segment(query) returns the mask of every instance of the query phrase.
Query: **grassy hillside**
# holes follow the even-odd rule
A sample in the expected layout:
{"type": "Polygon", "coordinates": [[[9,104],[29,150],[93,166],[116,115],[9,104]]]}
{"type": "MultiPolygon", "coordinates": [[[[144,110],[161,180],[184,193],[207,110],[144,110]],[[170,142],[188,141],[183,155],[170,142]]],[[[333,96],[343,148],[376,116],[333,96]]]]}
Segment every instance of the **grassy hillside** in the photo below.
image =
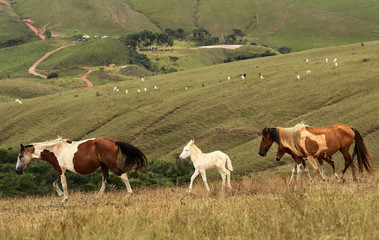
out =
{"type": "Polygon", "coordinates": [[[29,76],[28,69],[33,63],[35,61],[41,57],[47,52],[55,49],[59,47],[64,44],[68,43],[61,40],[57,40],[55,41],[37,41],[22,45],[0,49],[0,79],[6,78],[10,78],[23,77],[29,76]]]}
{"type": "Polygon", "coordinates": [[[59,204],[60,197],[52,196],[0,199],[0,203],[2,207],[0,237],[4,239],[170,239],[352,239],[377,239],[379,235],[377,229],[379,200],[377,189],[377,180],[371,178],[355,183],[337,184],[333,182],[325,183],[317,181],[311,185],[306,182],[300,183],[295,191],[287,185],[288,174],[272,176],[266,175],[253,178],[245,178],[241,181],[232,181],[233,190],[223,195],[219,192],[220,182],[213,181],[210,186],[212,190],[210,194],[205,193],[202,183],[196,184],[192,195],[188,194],[184,188],[164,188],[140,190],[130,197],[125,196],[126,191],[112,191],[98,198],[95,194],[71,193],[69,202],[64,205],[59,204]]]}
{"type": "MultiPolygon", "coordinates": [[[[267,158],[258,157],[259,133],[264,126],[277,126],[290,127],[301,121],[315,127],[335,124],[341,122],[355,126],[364,137],[375,160],[378,160],[379,153],[378,142],[379,126],[377,121],[379,101],[379,95],[377,79],[379,75],[378,61],[379,42],[371,42],[362,47],[358,44],[305,51],[291,54],[242,61],[152,77],[146,77],[144,84],[138,79],[131,79],[115,84],[121,89],[119,94],[113,92],[114,83],[104,85],[78,91],[69,91],[25,100],[23,105],[10,102],[0,102],[0,112],[6,113],[0,116],[0,147],[17,149],[20,142],[25,143],[55,139],[58,135],[76,140],[99,136],[106,136],[140,146],[150,159],[162,158],[168,160],[174,160],[183,147],[191,138],[195,138],[199,148],[206,152],[220,149],[230,155],[237,175],[252,173],[280,166],[285,163],[273,161],[274,147],[267,158]],[[148,88],[148,93],[137,94],[137,89],[148,88]],[[338,58],[338,68],[331,62],[334,57],[338,58]],[[244,73],[248,75],[244,82],[239,76],[244,73]],[[305,76],[306,70],[311,70],[313,75],[305,76]],[[303,78],[299,81],[295,78],[298,73],[303,78]],[[265,77],[263,81],[258,76],[259,72],[265,77]],[[125,89],[129,89],[129,96],[124,93],[125,89]],[[304,58],[309,58],[310,63],[305,63],[304,58]],[[329,63],[325,64],[325,58],[329,58],[329,63]],[[155,85],[159,90],[152,90],[155,85]],[[189,87],[187,92],[185,86],[189,87]]],[[[334,158],[338,167],[342,162],[341,154],[336,154],[334,158]]],[[[287,157],[283,162],[292,163],[287,157]]]]}
{"type": "Polygon", "coordinates": [[[214,36],[228,35],[235,29],[239,29],[246,33],[249,41],[268,45],[272,48],[287,46],[295,50],[299,50],[352,43],[357,42],[379,40],[379,23],[378,6],[376,0],[358,1],[332,1],[322,0],[307,2],[296,0],[273,0],[263,1],[253,0],[228,1],[210,0],[202,1],[168,0],[157,1],[149,0],[116,0],[112,1],[100,0],[92,0],[81,2],[71,0],[65,1],[51,1],[19,0],[14,8],[7,7],[2,5],[3,12],[0,13],[7,17],[0,20],[0,25],[12,30],[12,36],[2,33],[3,38],[18,37],[25,27],[21,23],[21,18],[28,17],[35,21],[34,25],[40,28],[48,27],[55,34],[71,37],[77,34],[102,35],[110,35],[117,36],[146,29],[154,31],[163,31],[168,28],[174,29],[183,28],[188,37],[192,34],[192,30],[196,28],[205,28],[214,36]]]}
{"type": "Polygon", "coordinates": [[[379,38],[378,22],[379,24],[378,7],[376,0],[362,1],[331,1],[322,0],[307,2],[295,0],[280,0],[258,1],[242,0],[237,2],[212,0],[202,1],[184,1],[166,0],[157,2],[152,0],[142,1],[138,0],[129,0],[132,7],[147,16],[162,29],[183,27],[186,31],[191,32],[193,28],[200,27],[207,29],[214,35],[230,34],[235,27],[248,34],[251,40],[274,47],[287,46],[297,50],[344,44],[355,42],[374,40],[379,38]]]}
{"type": "Polygon", "coordinates": [[[32,33],[22,21],[17,14],[15,14],[12,8],[3,4],[0,3],[0,26],[2,30],[1,32],[0,30],[0,44],[12,39],[22,39],[30,37],[31,36],[28,35],[32,33]]]}
{"type": "Polygon", "coordinates": [[[50,0],[36,1],[21,0],[17,1],[16,12],[22,17],[31,17],[35,22],[36,26],[40,27],[48,26],[53,32],[59,35],[72,36],[76,34],[88,34],[92,35],[108,34],[119,35],[128,32],[135,32],[143,29],[158,30],[149,20],[146,16],[134,11],[122,0],[107,1],[105,0],[76,1],[72,0],[64,1],[48,1],[50,0]]]}

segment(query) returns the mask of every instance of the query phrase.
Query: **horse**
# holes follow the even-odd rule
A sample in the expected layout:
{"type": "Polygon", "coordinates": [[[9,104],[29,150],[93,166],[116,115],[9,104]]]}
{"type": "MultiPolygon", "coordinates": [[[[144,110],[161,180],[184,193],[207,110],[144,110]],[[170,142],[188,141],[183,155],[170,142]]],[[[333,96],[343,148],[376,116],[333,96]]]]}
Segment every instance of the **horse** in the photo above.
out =
{"type": "Polygon", "coordinates": [[[51,141],[34,143],[26,146],[22,145],[18,157],[16,167],[16,173],[22,175],[27,166],[35,159],[39,159],[51,163],[58,173],[57,178],[53,185],[59,196],[63,196],[62,204],[68,200],[68,193],[65,172],[68,171],[79,174],[89,174],[95,171],[100,167],[102,172],[102,185],[98,194],[99,196],[104,192],[108,179],[108,170],[110,170],[121,178],[126,186],[129,195],[133,192],[128,179],[127,175],[125,171],[130,171],[133,167],[138,170],[146,166],[148,162],[146,157],[142,151],[136,147],[128,143],[114,140],[104,137],[100,137],[77,141],[73,141],[66,139],[59,138],[51,141]],[[125,161],[118,165],[117,160],[119,151],[121,152],[125,161]],[[61,180],[63,191],[58,186],[59,180],[61,180]]]}
{"type": "Polygon", "coordinates": [[[269,128],[265,127],[262,131],[262,136],[259,148],[259,155],[265,157],[273,142],[290,149],[294,155],[303,158],[307,158],[313,167],[323,180],[325,180],[323,173],[321,173],[314,158],[326,159],[326,157],[331,156],[340,150],[345,160],[345,166],[341,173],[340,179],[343,180],[343,176],[349,166],[351,165],[354,180],[356,180],[356,169],[353,161],[356,154],[357,156],[359,170],[362,174],[364,168],[369,174],[374,175],[371,164],[373,160],[363,139],[357,129],[351,126],[343,124],[338,124],[330,126],[314,128],[308,126],[303,123],[300,123],[291,128],[273,127],[269,128]],[[349,149],[355,139],[355,145],[352,156],[349,154],[349,149]]]}
{"type": "Polygon", "coordinates": [[[233,171],[233,169],[230,158],[224,153],[220,151],[216,151],[209,153],[204,153],[194,144],[194,140],[190,140],[186,146],[184,147],[182,152],[178,158],[183,159],[190,157],[193,163],[195,170],[191,178],[191,181],[189,187],[189,191],[191,194],[193,182],[200,172],[201,173],[202,179],[208,192],[210,191],[207,181],[206,174],[207,169],[217,168],[222,178],[222,191],[224,191],[225,185],[225,181],[227,177],[228,188],[232,188],[230,184],[230,171],[233,171]],[[228,169],[224,168],[226,164],[228,169]]]}
{"type": "MultiPolygon", "coordinates": [[[[282,145],[278,145],[278,149],[276,155],[276,161],[280,161],[281,157],[286,153],[290,155],[293,159],[295,163],[293,169],[292,168],[292,173],[289,184],[291,184],[292,181],[295,175],[297,175],[297,177],[296,181],[298,181],[301,173],[301,167],[303,167],[304,171],[307,172],[309,178],[312,182],[312,178],[309,171],[307,167],[304,159],[295,155],[290,149],[285,147],[282,145]]],[[[337,179],[339,177],[338,176],[335,171],[335,167],[334,162],[335,161],[331,160],[331,155],[330,157],[326,157],[325,160],[332,166],[334,175],[337,179]]],[[[321,172],[324,174],[325,170],[325,166],[322,159],[318,158],[317,159],[320,164],[321,168],[321,172]]]]}

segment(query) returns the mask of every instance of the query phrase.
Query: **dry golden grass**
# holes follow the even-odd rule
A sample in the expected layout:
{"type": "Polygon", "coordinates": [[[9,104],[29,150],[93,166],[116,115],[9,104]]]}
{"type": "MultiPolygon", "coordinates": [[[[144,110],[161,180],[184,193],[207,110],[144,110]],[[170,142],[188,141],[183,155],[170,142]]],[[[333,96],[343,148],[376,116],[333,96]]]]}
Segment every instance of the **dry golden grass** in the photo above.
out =
{"type": "Polygon", "coordinates": [[[378,177],[361,177],[358,182],[339,183],[333,179],[327,182],[321,182],[318,178],[311,185],[307,178],[297,184],[296,188],[288,186],[289,174],[285,173],[268,176],[261,176],[232,181],[233,190],[220,194],[220,179],[210,181],[211,192],[207,194],[201,181],[196,183],[192,194],[188,194],[186,188],[164,188],[137,190],[132,196],[127,196],[125,191],[109,192],[98,198],[95,193],[71,193],[69,201],[65,206],[60,204],[60,197],[54,196],[0,199],[0,239],[378,239],[379,206],[378,177]]]}

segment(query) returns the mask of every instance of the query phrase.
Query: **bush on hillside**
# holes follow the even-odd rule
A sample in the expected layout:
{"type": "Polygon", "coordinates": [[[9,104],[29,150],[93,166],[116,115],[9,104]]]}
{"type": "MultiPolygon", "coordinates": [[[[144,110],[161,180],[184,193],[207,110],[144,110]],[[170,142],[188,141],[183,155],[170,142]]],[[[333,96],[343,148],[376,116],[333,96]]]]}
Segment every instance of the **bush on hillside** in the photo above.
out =
{"type": "Polygon", "coordinates": [[[285,47],[280,47],[277,49],[279,52],[283,54],[287,54],[291,52],[293,50],[289,47],[287,47],[283,46],[285,47]]]}
{"type": "Polygon", "coordinates": [[[50,73],[47,77],[47,79],[56,78],[58,77],[58,73],[54,72],[50,73]]]}

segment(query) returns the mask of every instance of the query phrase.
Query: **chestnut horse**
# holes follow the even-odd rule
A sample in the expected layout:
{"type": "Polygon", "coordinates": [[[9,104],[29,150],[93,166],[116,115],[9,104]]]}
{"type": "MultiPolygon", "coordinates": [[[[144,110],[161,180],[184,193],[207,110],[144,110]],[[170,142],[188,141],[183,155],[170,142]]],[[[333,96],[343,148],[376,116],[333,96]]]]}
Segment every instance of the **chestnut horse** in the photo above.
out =
{"type": "MultiPolygon", "coordinates": [[[[307,172],[309,178],[312,180],[304,159],[295,155],[290,149],[285,147],[282,145],[278,145],[278,149],[276,155],[276,161],[280,161],[281,157],[286,153],[290,155],[293,159],[295,163],[292,172],[291,178],[289,183],[290,185],[295,175],[297,175],[297,180],[298,182],[301,172],[301,167],[303,167],[304,171],[307,172]]],[[[327,157],[323,160],[325,160],[332,166],[334,175],[337,179],[339,177],[338,176],[335,171],[335,167],[334,162],[331,158],[332,157],[327,157]]],[[[317,159],[320,164],[322,174],[324,174],[325,170],[325,166],[322,159],[318,158],[317,159]]]]}
{"type": "Polygon", "coordinates": [[[102,172],[102,186],[99,192],[99,196],[104,192],[108,179],[108,170],[112,171],[122,179],[126,186],[128,193],[133,193],[127,175],[125,171],[130,171],[133,167],[137,170],[147,166],[147,157],[136,147],[124,142],[115,141],[105,137],[96,138],[79,141],[73,141],[59,138],[51,141],[35,143],[25,146],[21,144],[21,148],[16,165],[16,173],[22,174],[26,167],[35,159],[40,159],[51,163],[58,173],[57,178],[53,185],[59,196],[63,196],[62,204],[68,200],[67,184],[65,174],[67,170],[74,173],[81,174],[88,174],[94,172],[100,167],[102,172]],[[125,161],[118,165],[117,160],[119,151],[121,151],[125,161]],[[59,180],[61,180],[63,191],[58,187],[59,180]]]}
{"type": "Polygon", "coordinates": [[[371,164],[373,162],[372,158],[362,137],[356,128],[343,124],[338,124],[330,126],[314,128],[308,126],[302,123],[301,123],[291,128],[283,128],[279,127],[271,128],[264,128],[262,131],[262,137],[259,149],[259,155],[265,156],[273,143],[275,142],[291,150],[294,155],[301,158],[307,158],[317,172],[319,173],[323,180],[325,180],[324,176],[320,171],[315,160],[315,158],[325,159],[339,151],[342,153],[345,160],[345,166],[341,174],[341,179],[349,166],[352,165],[352,170],[353,178],[356,179],[355,166],[353,162],[356,153],[357,156],[359,169],[362,173],[364,167],[368,173],[373,174],[373,170],[371,164]],[[355,139],[355,145],[352,158],[350,154],[349,149],[355,139]]]}

